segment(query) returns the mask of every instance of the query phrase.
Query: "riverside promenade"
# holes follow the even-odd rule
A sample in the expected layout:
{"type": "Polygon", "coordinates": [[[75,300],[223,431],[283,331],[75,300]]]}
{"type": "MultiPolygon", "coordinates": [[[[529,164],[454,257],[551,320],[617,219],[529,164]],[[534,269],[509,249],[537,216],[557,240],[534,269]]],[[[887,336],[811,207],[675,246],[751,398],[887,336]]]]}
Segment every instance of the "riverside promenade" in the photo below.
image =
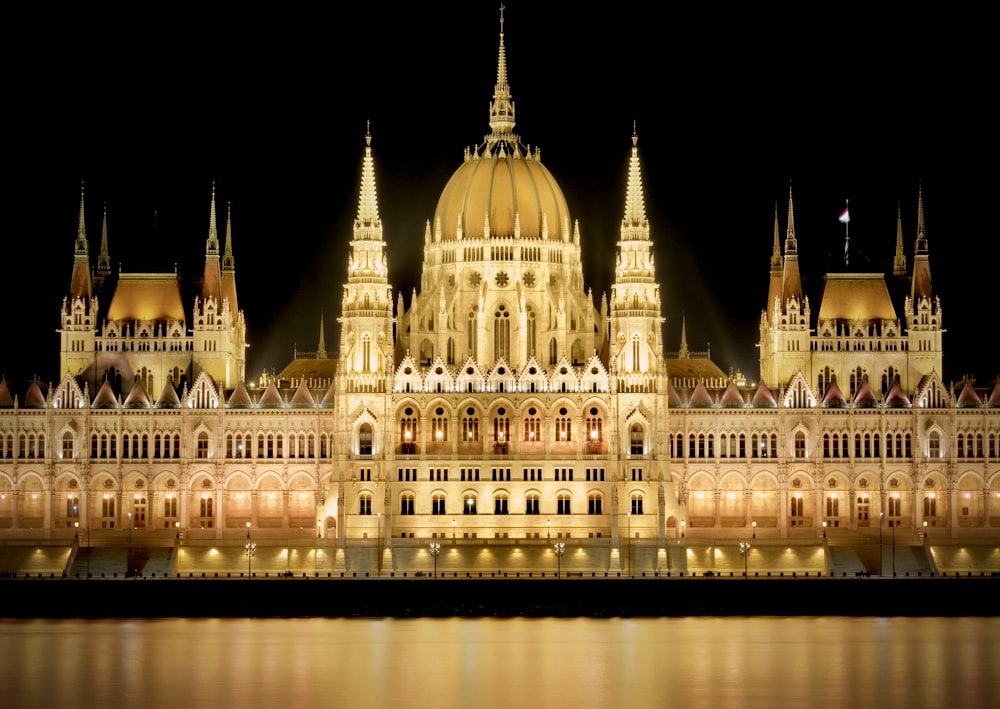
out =
{"type": "Polygon", "coordinates": [[[558,577],[551,575],[510,577],[455,576],[447,578],[304,577],[55,579],[24,578],[0,580],[1,618],[210,617],[646,617],[669,616],[995,616],[1000,615],[1000,576],[988,575],[943,577],[677,577],[558,577]]]}

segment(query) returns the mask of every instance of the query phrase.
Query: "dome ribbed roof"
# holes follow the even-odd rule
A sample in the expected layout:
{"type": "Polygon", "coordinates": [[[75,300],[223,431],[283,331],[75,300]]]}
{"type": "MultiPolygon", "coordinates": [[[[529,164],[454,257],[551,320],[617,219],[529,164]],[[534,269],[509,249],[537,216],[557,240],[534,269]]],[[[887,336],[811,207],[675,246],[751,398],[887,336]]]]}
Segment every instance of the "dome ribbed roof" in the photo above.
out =
{"type": "Polygon", "coordinates": [[[515,236],[515,216],[519,224],[519,235],[524,238],[543,238],[543,225],[550,239],[562,239],[564,229],[569,230],[569,212],[565,196],[552,174],[536,157],[522,156],[519,151],[512,154],[502,146],[491,155],[470,157],[454,173],[443,190],[435,212],[434,229],[441,228],[441,240],[459,239],[459,218],[461,222],[462,239],[476,239],[485,237],[488,219],[489,237],[515,236]]]}

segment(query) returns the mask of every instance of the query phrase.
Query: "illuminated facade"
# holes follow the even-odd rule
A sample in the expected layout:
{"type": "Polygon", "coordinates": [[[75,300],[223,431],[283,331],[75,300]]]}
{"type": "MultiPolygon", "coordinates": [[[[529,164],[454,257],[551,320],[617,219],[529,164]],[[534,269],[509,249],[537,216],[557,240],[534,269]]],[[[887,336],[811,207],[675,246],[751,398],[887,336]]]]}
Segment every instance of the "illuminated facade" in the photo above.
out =
{"type": "Polygon", "coordinates": [[[706,569],[718,564],[677,550],[710,540],[865,545],[891,529],[894,543],[920,545],[925,535],[990,543],[1000,537],[1000,385],[950,387],[941,380],[943,317],[931,280],[921,197],[914,263],[908,269],[899,226],[894,274],[829,274],[816,313],[802,290],[791,193],[783,246],[776,213],[770,277],[760,325],[761,383],[748,386],[682,345],[680,353],[665,353],[653,238],[646,216],[637,140],[633,135],[612,289],[597,302],[583,281],[580,230],[554,177],[517,135],[502,33],[488,135],[465,154],[426,225],[419,290],[393,297],[378,201],[370,134],[365,139],[358,210],[348,251],[336,358],[328,356],[321,328],[319,352],[301,356],[258,386],[245,382],[245,319],[237,304],[231,220],[220,250],[213,187],[204,276],[188,318],[176,274],[110,274],[106,222],[96,269],[92,273],[82,205],[70,290],[60,313],[61,381],[19,393],[0,383],[0,539],[114,537],[127,528],[146,544],[240,543],[251,530],[257,539],[321,540],[337,569],[357,568],[374,551],[379,572],[426,568],[435,543],[466,551],[453,568],[531,568],[565,552],[567,568],[592,571],[706,569]],[[891,292],[905,282],[901,318],[891,292]],[[97,300],[110,291],[107,311],[97,300]]]}

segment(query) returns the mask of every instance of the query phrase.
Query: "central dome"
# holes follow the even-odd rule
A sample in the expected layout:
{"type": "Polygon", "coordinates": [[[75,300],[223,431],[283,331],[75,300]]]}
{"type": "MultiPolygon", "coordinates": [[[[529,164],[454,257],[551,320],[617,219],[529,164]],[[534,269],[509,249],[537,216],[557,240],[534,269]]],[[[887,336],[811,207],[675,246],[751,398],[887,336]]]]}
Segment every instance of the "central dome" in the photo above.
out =
{"type": "Polygon", "coordinates": [[[492,151],[487,147],[483,155],[471,154],[452,176],[443,190],[435,212],[435,229],[440,229],[440,239],[447,240],[495,237],[549,238],[554,239],[568,238],[569,212],[564,195],[552,174],[538,159],[538,154],[522,154],[516,145],[512,151],[508,149],[506,141],[500,141],[492,151]]]}

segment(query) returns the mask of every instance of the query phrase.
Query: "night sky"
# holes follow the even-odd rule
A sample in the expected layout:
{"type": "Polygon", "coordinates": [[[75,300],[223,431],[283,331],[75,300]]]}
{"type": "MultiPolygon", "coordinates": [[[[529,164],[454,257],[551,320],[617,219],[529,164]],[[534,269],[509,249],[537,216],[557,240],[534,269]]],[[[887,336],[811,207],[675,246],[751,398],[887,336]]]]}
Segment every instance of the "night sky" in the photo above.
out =
{"type": "MultiPolygon", "coordinates": [[[[901,204],[907,264],[912,265],[918,185],[922,182],[933,282],[944,311],[946,380],[974,374],[982,384],[1000,372],[1000,358],[985,328],[996,322],[996,129],[985,103],[995,91],[995,63],[972,29],[945,15],[898,17],[770,14],[756,7],[730,13],[623,4],[584,14],[577,3],[510,1],[505,12],[508,72],[521,142],[540,147],[543,162],[560,182],[583,237],[586,280],[598,304],[612,277],[633,125],[637,130],[666,324],[666,350],[678,349],[682,313],[691,350],[710,349],[718,365],[757,377],[757,330],[767,291],[775,203],[784,235],[789,182],[794,189],[796,228],[804,276],[843,270],[844,227],[836,219],[850,199],[853,270],[890,270],[895,244],[897,203],[901,204]]],[[[328,349],[333,350],[368,120],[393,287],[408,296],[418,279],[424,226],[465,149],[486,135],[497,62],[499,5],[487,2],[392,7],[369,1],[348,17],[317,15],[168,15],[130,18],[131,28],[114,31],[108,17],[80,15],[27,40],[35,47],[11,73],[6,190],[2,191],[5,273],[1,289],[10,314],[0,346],[0,370],[21,390],[26,377],[58,380],[58,311],[69,286],[81,180],[86,182],[88,236],[93,257],[99,251],[102,209],[107,206],[112,264],[130,272],[173,270],[194,278],[202,272],[212,181],[216,182],[222,238],[226,203],[232,202],[238,292],[248,323],[248,377],[285,366],[297,348],[315,351],[321,314],[325,314],[328,349]]]]}

